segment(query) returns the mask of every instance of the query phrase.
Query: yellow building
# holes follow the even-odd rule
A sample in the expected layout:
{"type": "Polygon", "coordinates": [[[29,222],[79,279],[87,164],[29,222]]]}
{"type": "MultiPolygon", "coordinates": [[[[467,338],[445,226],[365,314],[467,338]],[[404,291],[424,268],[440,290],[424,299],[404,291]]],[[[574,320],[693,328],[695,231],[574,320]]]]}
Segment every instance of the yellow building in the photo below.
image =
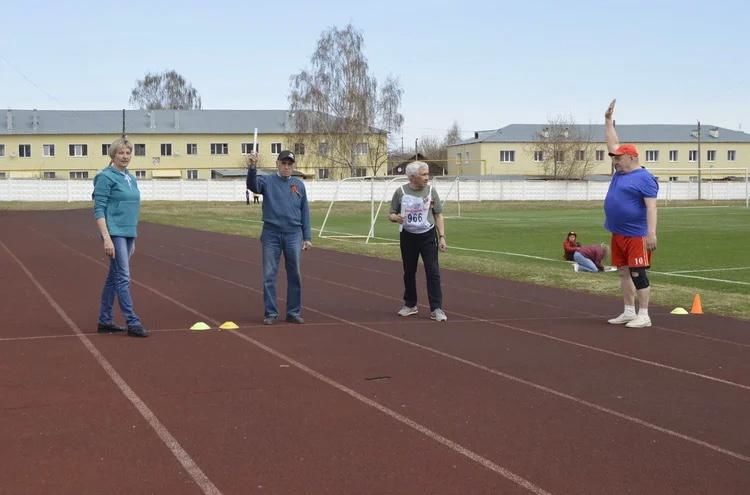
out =
{"type": "MultiPolygon", "coordinates": [[[[0,179],[29,178],[60,179],[92,179],[95,174],[109,163],[108,145],[125,131],[134,147],[130,170],[139,178],[215,179],[245,176],[247,155],[252,151],[255,129],[257,129],[257,148],[261,168],[274,168],[277,153],[285,149],[294,150],[297,156],[296,168],[308,177],[325,179],[356,174],[364,175],[368,172],[367,152],[373,142],[383,141],[384,135],[376,133],[364,137],[352,154],[361,156],[361,167],[343,172],[326,156],[327,144],[321,142],[317,150],[309,150],[294,133],[289,113],[283,110],[119,110],[88,111],[16,110],[8,109],[0,120],[0,179]]],[[[378,174],[385,175],[385,167],[378,174]]]]}
{"type": "MultiPolygon", "coordinates": [[[[448,175],[545,176],[554,175],[555,167],[577,162],[586,164],[586,177],[611,174],[611,161],[608,157],[603,125],[577,125],[564,128],[539,124],[513,124],[499,129],[475,132],[474,137],[448,147],[448,175]],[[560,145],[555,149],[555,135],[560,145]]],[[[702,126],[699,133],[696,125],[617,125],[617,131],[620,143],[633,143],[638,147],[640,163],[650,169],[657,169],[660,175],[669,175],[670,180],[681,180],[698,176],[698,164],[705,175],[712,174],[713,169],[735,168],[744,169],[750,167],[750,134],[714,126],[702,126]]],[[[728,171],[726,175],[745,175],[739,171],[735,173],[728,171]]]]}

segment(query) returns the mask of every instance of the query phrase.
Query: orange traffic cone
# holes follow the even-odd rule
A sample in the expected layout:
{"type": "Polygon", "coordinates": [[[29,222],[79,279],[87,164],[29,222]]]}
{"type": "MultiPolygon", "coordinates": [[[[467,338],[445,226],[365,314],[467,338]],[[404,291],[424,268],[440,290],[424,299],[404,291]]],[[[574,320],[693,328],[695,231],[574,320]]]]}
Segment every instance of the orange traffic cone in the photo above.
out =
{"type": "Polygon", "coordinates": [[[703,314],[701,299],[699,294],[695,294],[692,306],[690,312],[692,314],[703,314]]]}

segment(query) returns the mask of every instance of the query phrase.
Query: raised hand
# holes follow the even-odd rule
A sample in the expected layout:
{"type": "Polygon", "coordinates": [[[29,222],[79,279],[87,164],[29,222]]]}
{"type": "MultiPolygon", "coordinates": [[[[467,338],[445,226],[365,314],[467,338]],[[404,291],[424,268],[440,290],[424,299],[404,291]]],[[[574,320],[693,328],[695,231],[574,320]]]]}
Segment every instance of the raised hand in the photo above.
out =
{"type": "Polygon", "coordinates": [[[247,166],[251,168],[257,166],[258,160],[258,154],[255,152],[251,152],[247,157],[246,162],[247,160],[247,166]]]}
{"type": "Polygon", "coordinates": [[[615,107],[616,101],[616,99],[613,99],[605,113],[605,119],[612,119],[615,107]]]}

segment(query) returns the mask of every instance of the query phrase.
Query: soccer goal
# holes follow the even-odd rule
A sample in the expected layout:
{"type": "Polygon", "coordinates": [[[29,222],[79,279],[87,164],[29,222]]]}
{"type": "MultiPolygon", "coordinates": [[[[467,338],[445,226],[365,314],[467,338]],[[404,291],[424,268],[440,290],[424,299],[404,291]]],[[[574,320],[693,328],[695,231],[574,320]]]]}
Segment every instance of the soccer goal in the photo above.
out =
{"type": "Polygon", "coordinates": [[[748,168],[727,168],[719,167],[691,168],[676,168],[651,168],[647,169],[658,179],[660,186],[659,199],[666,204],[676,201],[707,201],[714,204],[718,201],[743,200],[746,207],[750,207],[750,185],[748,174],[748,168]]]}

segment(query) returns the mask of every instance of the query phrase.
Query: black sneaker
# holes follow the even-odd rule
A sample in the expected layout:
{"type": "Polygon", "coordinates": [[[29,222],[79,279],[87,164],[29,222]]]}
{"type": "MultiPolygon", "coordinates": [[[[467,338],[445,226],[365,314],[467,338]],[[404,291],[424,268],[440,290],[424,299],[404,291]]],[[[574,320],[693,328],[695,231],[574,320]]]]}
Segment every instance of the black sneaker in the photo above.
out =
{"type": "Polygon", "coordinates": [[[304,319],[299,315],[287,315],[286,320],[287,322],[291,323],[300,324],[304,324],[304,319]]]}
{"type": "Polygon", "coordinates": [[[109,333],[126,332],[127,328],[116,325],[113,323],[103,323],[99,322],[97,328],[97,333],[109,333]]]}
{"type": "Polygon", "coordinates": [[[265,325],[271,325],[275,324],[277,320],[277,316],[266,316],[265,318],[264,316],[263,323],[265,325]]]}
{"type": "Polygon", "coordinates": [[[127,331],[127,335],[135,337],[148,337],[148,332],[143,326],[139,324],[140,325],[128,326],[127,331]]]}

